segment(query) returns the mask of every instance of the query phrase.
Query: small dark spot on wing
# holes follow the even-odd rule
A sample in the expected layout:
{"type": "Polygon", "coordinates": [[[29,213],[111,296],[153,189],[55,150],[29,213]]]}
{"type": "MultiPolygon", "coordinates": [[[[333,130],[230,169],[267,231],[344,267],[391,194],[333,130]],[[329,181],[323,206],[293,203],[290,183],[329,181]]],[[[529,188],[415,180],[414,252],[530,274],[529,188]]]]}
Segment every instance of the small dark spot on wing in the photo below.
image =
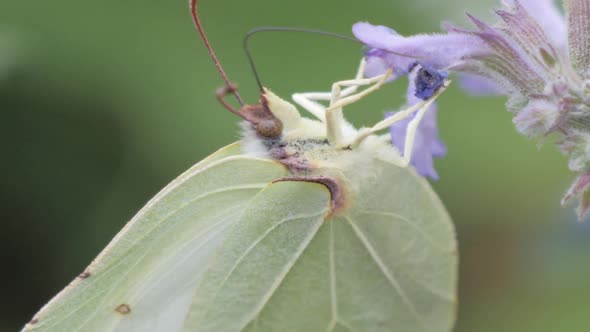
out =
{"type": "Polygon", "coordinates": [[[123,303],[116,307],[115,310],[116,312],[123,315],[127,315],[131,313],[131,307],[127,304],[123,303]]]}

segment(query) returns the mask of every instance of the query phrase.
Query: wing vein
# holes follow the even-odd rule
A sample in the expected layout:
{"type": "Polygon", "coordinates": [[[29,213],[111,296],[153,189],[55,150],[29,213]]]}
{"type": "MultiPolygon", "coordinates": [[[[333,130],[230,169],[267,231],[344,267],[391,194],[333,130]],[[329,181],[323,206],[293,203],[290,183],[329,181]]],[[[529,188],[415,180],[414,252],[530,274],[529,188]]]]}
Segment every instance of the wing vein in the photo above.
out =
{"type": "Polygon", "coordinates": [[[255,183],[251,184],[237,186],[231,186],[216,190],[209,191],[190,200],[185,203],[165,216],[159,221],[155,225],[145,232],[145,235],[131,243],[130,247],[142,240],[150,234],[152,230],[156,228],[161,224],[167,221],[170,217],[174,215],[186,207],[196,202],[213,195],[235,191],[244,190],[257,189],[261,189],[265,187],[269,183],[255,183]]]}
{"type": "MultiPolygon", "coordinates": [[[[101,309],[102,305],[110,293],[113,292],[117,285],[124,280],[127,275],[133,270],[133,267],[137,266],[157,243],[153,243],[145,250],[144,254],[139,257],[132,266],[125,271],[117,282],[113,284],[114,286],[110,290],[106,291],[107,296],[105,296],[105,300],[101,301],[97,304],[95,309],[92,315],[89,315],[90,318],[85,321],[76,331],[80,331],[83,326],[88,323],[93,316],[97,312],[101,309]]],[[[211,230],[209,229],[215,226],[210,227],[205,229],[204,232],[211,230]]],[[[123,258],[117,262],[118,266],[123,260],[123,258]]],[[[84,305],[87,303],[91,300],[87,300],[84,305]]],[[[95,298],[99,296],[93,297],[95,298]]]]}
{"type": "MultiPolygon", "coordinates": [[[[154,288],[157,283],[173,272],[176,267],[180,266],[193,255],[196,251],[200,249],[206,244],[210,241],[221,232],[231,226],[231,218],[227,218],[227,220],[225,220],[216,225],[212,225],[202,232],[207,235],[198,246],[189,251],[185,251],[186,248],[193,239],[186,240],[185,243],[179,244],[177,252],[185,252],[184,255],[176,259],[177,262],[174,264],[170,270],[160,275],[157,279],[153,281],[151,287],[143,291],[144,295],[148,293],[149,290],[154,288]]],[[[148,280],[154,272],[152,270],[152,273],[145,276],[144,279],[148,280]]],[[[139,302],[142,298],[142,296],[138,296],[134,302],[139,302]]],[[[162,263],[157,265],[157,267],[163,265],[168,260],[162,260],[162,263]]],[[[232,213],[232,215],[237,215],[237,213],[232,213]]],[[[158,268],[154,268],[155,271],[158,268]]]]}
{"type": "Polygon", "coordinates": [[[409,219],[401,215],[392,212],[373,210],[361,210],[357,213],[364,214],[370,214],[377,215],[386,216],[401,220],[416,230],[429,242],[436,248],[440,250],[447,250],[444,248],[435,242],[434,239],[421,228],[418,226],[418,222],[409,219]]]}
{"type": "Polygon", "coordinates": [[[369,242],[365,235],[355,223],[346,215],[345,218],[352,228],[355,234],[364,246],[375,263],[386,278],[390,284],[396,291],[400,296],[403,301],[414,316],[419,324],[426,330],[428,330],[427,326],[422,317],[418,313],[414,305],[402,289],[399,283],[393,274],[387,268],[387,267],[381,258],[378,253],[369,242]]]}
{"type": "Polygon", "coordinates": [[[282,283],[289,272],[296,262],[300,257],[304,250],[315,236],[324,221],[323,217],[328,210],[329,209],[325,209],[317,214],[307,216],[308,218],[317,217],[316,225],[311,229],[309,233],[304,239],[291,260],[287,263],[278,277],[263,297],[261,303],[254,308],[254,310],[249,314],[245,317],[251,317],[246,319],[244,324],[240,330],[241,330],[255,317],[257,317],[271,297],[272,295],[278,288],[282,283]]]}
{"type": "MultiPolygon", "coordinates": [[[[360,214],[369,214],[387,216],[395,218],[401,220],[405,222],[420,233],[434,248],[440,251],[445,252],[449,250],[449,249],[439,245],[432,239],[432,237],[419,227],[415,221],[411,220],[400,215],[395,213],[385,211],[371,210],[362,210],[357,212],[360,214]]],[[[412,278],[412,280],[434,295],[448,301],[453,301],[453,296],[446,294],[442,291],[435,289],[419,280],[412,278]]]]}
{"type": "Polygon", "coordinates": [[[332,314],[332,320],[329,326],[329,331],[333,330],[338,320],[337,295],[336,290],[336,283],[334,253],[334,235],[333,226],[334,220],[329,223],[330,234],[329,239],[329,256],[330,278],[331,302],[332,306],[331,310],[332,314]]]}
{"type": "MultiPolygon", "coordinates": [[[[238,258],[222,281],[217,290],[221,290],[225,284],[231,276],[235,270],[252,250],[272,232],[278,227],[286,222],[299,219],[312,218],[310,217],[318,216],[318,214],[311,215],[305,215],[291,216],[278,221],[269,228],[249,246],[246,249],[238,258]]],[[[213,297],[213,299],[217,297],[218,291],[213,297]]]]}
{"type": "MultiPolygon", "coordinates": [[[[214,194],[240,190],[255,189],[262,188],[268,184],[264,183],[265,184],[260,184],[244,186],[234,186],[215,191],[215,193],[207,193],[210,195],[201,195],[175,210],[160,221],[153,227],[149,229],[143,237],[129,246],[127,250],[129,250],[141,240],[148,236],[152,231],[164,222],[170,217],[181,210],[197,201],[214,194]]],[[[117,267],[123,262],[125,254],[124,254],[111,264],[113,265],[106,268],[89,283],[85,287],[90,287],[101,280],[104,275],[109,271],[117,267]]],[[[89,298],[78,306],[64,317],[54,322],[51,326],[55,326],[70,317],[88,303],[99,297],[106,292],[106,291],[99,293],[95,296],[89,298]]],[[[88,320],[90,320],[93,316],[100,308],[97,304],[97,309],[93,314],[89,316],[88,320]]],[[[87,322],[86,320],[79,328],[83,327],[87,322]]],[[[142,259],[145,256],[141,256],[138,261],[142,259]]],[[[120,280],[124,278],[124,274],[120,280]]],[[[113,290],[115,287],[112,287],[113,290]]]]}

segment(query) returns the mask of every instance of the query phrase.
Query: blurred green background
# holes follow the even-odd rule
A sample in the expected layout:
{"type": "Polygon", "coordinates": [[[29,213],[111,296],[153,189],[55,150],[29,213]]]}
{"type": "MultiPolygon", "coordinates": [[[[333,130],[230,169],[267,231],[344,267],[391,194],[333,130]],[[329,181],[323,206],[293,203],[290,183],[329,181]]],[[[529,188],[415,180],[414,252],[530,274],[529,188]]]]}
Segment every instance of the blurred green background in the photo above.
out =
{"type": "MultiPolygon", "coordinates": [[[[150,197],[188,167],[220,147],[240,138],[236,118],[216,104],[213,91],[222,84],[190,21],[186,1],[44,1],[0,0],[0,135],[1,212],[0,251],[3,267],[0,274],[0,331],[17,331],[38,309],[82,270],[150,197]]],[[[586,301],[590,294],[590,225],[576,223],[573,209],[561,209],[558,201],[574,176],[567,172],[566,161],[550,143],[541,149],[517,134],[500,98],[471,99],[454,87],[440,99],[439,121],[443,138],[449,147],[449,155],[436,163],[442,179],[434,185],[457,224],[461,260],[460,297],[457,331],[589,331],[590,325],[586,301]]],[[[438,30],[440,19],[451,19],[461,23],[464,9],[487,16],[494,0],[440,2],[436,0],[388,0],[352,1],[202,0],[201,11],[206,30],[231,78],[240,85],[241,93],[251,104],[257,100],[257,88],[241,48],[242,37],[251,27],[274,25],[318,28],[350,35],[350,26],[361,19],[390,26],[405,34],[438,30]]],[[[328,90],[332,82],[353,77],[360,54],[358,45],[316,36],[282,33],[256,36],[253,42],[255,56],[265,84],[287,99],[292,92],[328,90]]],[[[381,118],[384,112],[403,104],[404,82],[398,82],[346,110],[357,125],[368,125],[381,118]]]]}

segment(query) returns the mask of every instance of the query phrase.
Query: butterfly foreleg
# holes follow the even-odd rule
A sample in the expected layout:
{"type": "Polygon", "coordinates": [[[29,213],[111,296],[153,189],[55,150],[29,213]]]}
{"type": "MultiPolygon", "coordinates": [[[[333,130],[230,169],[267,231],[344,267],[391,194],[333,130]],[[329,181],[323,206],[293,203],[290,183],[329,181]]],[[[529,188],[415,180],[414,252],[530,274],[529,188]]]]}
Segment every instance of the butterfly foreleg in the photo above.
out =
{"type": "MultiPolygon", "coordinates": [[[[417,112],[416,116],[409,122],[406,133],[406,137],[404,146],[403,155],[398,166],[405,167],[410,163],[412,155],[417,129],[425,114],[436,99],[439,96],[444,92],[450,83],[450,81],[446,81],[444,85],[433,95],[428,99],[418,103],[404,110],[400,111],[385,119],[379,122],[372,127],[361,131],[351,145],[351,149],[357,147],[365,138],[382,130],[387,129],[397,122],[402,121],[410,116],[414,113],[417,112]]],[[[384,139],[391,140],[391,134],[387,134],[382,136],[384,139]]]]}
{"type": "MultiPolygon", "coordinates": [[[[332,100],[332,92],[305,92],[303,93],[296,93],[291,96],[294,102],[306,110],[321,121],[325,122],[325,115],[326,107],[318,101],[328,101],[332,100]]],[[[362,79],[365,68],[366,60],[363,58],[360,63],[354,80],[362,79]]],[[[348,96],[354,93],[358,90],[358,85],[353,85],[341,91],[340,93],[342,97],[348,96]]]]}
{"type": "Polygon", "coordinates": [[[325,122],[328,141],[333,145],[337,147],[343,147],[345,143],[343,135],[343,128],[347,123],[344,119],[342,111],[343,107],[356,102],[379,89],[391,77],[391,72],[389,69],[385,74],[370,78],[364,78],[337,82],[333,84],[332,88],[330,104],[326,110],[325,114],[326,118],[325,122]],[[373,84],[372,86],[358,93],[342,97],[342,87],[356,87],[373,84]]]}

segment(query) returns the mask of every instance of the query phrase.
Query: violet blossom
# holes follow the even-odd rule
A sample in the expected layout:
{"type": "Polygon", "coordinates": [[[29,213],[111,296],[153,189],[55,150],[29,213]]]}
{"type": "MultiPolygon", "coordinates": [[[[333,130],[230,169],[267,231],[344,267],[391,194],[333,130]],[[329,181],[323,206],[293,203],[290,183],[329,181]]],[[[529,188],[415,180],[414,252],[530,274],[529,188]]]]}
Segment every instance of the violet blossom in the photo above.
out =
{"type": "Polygon", "coordinates": [[[507,109],[514,114],[514,122],[518,131],[524,135],[541,140],[552,134],[557,136],[557,146],[569,159],[569,168],[580,175],[563,199],[563,205],[575,197],[581,197],[579,212],[580,219],[590,210],[590,0],[564,0],[565,17],[553,0],[503,0],[503,9],[495,10],[498,17],[496,24],[490,25],[468,14],[476,29],[466,30],[446,23],[442,25],[446,32],[438,34],[423,34],[405,37],[386,27],[361,22],[354,25],[353,32],[358,39],[366,45],[367,76],[379,75],[391,67],[396,78],[408,73],[412,63],[417,61],[436,70],[443,70],[458,74],[463,88],[469,92],[477,95],[488,94],[502,94],[508,96],[507,109]]]}
{"type": "MultiPolygon", "coordinates": [[[[438,174],[433,164],[433,157],[442,157],[446,155],[447,149],[443,142],[439,139],[438,130],[436,123],[436,115],[437,109],[436,104],[432,104],[426,112],[419,125],[416,132],[413,150],[412,154],[411,163],[419,174],[425,177],[429,177],[434,180],[438,180],[438,174]]],[[[431,97],[443,85],[446,78],[446,73],[440,73],[430,68],[424,67],[416,64],[409,74],[409,86],[407,92],[407,106],[412,106],[431,97]]],[[[416,112],[412,116],[394,124],[390,128],[392,142],[401,152],[404,148],[408,124],[416,116],[416,112]]],[[[387,113],[386,118],[394,114],[392,113],[387,113]]],[[[403,151],[404,155],[409,151],[403,151]]]]}

